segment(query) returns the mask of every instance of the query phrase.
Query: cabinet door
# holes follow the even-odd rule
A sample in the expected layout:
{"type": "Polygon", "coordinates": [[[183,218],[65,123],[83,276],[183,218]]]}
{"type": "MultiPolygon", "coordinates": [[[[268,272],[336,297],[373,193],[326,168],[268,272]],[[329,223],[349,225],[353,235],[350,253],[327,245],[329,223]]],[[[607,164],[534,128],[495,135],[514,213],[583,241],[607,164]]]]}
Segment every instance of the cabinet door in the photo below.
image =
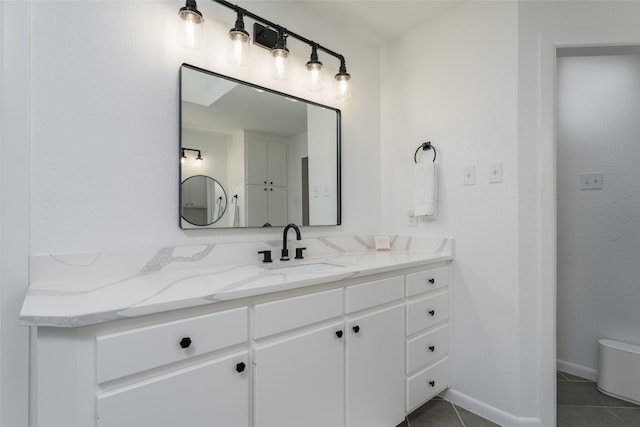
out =
{"type": "Polygon", "coordinates": [[[396,306],[349,320],[347,331],[347,392],[348,396],[347,423],[348,427],[386,427],[398,425],[404,418],[404,325],[404,305],[396,306]]]}
{"type": "Polygon", "coordinates": [[[246,185],[246,225],[250,227],[262,227],[268,220],[268,190],[266,186],[262,185],[246,185]]]}
{"type": "Polygon", "coordinates": [[[344,336],[338,337],[336,331],[343,331],[343,323],[340,322],[264,345],[259,345],[254,351],[254,427],[329,427],[341,427],[344,423],[344,336]]]}
{"type": "Polygon", "coordinates": [[[268,192],[268,221],[273,226],[284,226],[288,223],[287,218],[288,207],[287,204],[287,188],[271,187],[268,192]]]}
{"type": "Polygon", "coordinates": [[[249,379],[247,369],[247,352],[242,352],[227,357],[188,368],[99,395],[97,401],[97,427],[166,427],[187,426],[192,427],[209,426],[249,426],[249,379]],[[238,363],[244,363],[245,368],[241,373],[242,366],[238,363]]]}
{"type": "Polygon", "coordinates": [[[247,139],[245,145],[245,160],[246,180],[248,184],[266,185],[268,180],[267,160],[267,142],[255,139],[247,139]]]}
{"type": "Polygon", "coordinates": [[[269,185],[283,187],[287,186],[287,154],[286,145],[281,143],[269,143],[267,156],[268,180],[269,185]]]}

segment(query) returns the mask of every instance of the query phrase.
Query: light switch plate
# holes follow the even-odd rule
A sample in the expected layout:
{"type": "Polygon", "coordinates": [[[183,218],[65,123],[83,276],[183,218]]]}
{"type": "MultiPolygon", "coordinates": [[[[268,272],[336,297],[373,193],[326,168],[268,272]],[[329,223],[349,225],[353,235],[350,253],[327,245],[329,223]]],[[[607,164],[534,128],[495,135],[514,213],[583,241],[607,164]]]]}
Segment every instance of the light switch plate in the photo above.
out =
{"type": "Polygon", "coordinates": [[[603,181],[602,172],[594,173],[581,174],[580,176],[581,190],[586,190],[603,189],[603,181]]]}
{"type": "Polygon", "coordinates": [[[501,163],[496,163],[489,165],[489,183],[501,183],[503,180],[502,163],[500,162],[501,163]]]}
{"type": "Polygon", "coordinates": [[[468,166],[464,168],[464,175],[463,184],[466,186],[475,185],[475,166],[468,166]]]}

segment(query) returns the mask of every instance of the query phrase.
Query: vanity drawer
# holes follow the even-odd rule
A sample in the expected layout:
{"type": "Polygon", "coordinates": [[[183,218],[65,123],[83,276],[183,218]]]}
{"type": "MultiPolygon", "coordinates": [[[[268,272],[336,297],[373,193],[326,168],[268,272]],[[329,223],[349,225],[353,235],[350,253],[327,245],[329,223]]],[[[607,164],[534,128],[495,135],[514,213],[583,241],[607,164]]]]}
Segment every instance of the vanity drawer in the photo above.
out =
{"type": "Polygon", "coordinates": [[[248,311],[247,307],[180,320],[143,328],[96,337],[97,377],[98,383],[114,379],[192,357],[198,355],[239,344],[248,340],[248,311]]]}
{"type": "Polygon", "coordinates": [[[449,267],[442,267],[414,273],[407,274],[406,293],[408,297],[433,290],[448,286],[449,282],[449,267]]]}
{"type": "Polygon", "coordinates": [[[419,372],[407,379],[406,390],[406,408],[407,414],[416,408],[442,391],[449,387],[450,378],[449,371],[449,359],[446,358],[429,368],[419,372]]]}
{"type": "Polygon", "coordinates": [[[406,353],[407,357],[406,364],[406,374],[410,373],[420,368],[428,365],[448,354],[449,346],[449,333],[448,326],[444,325],[430,332],[407,341],[406,346],[406,353]]]}
{"type": "Polygon", "coordinates": [[[336,289],[262,304],[255,305],[254,332],[256,339],[293,329],[336,317],[341,316],[343,312],[343,289],[336,289]]]}
{"type": "Polygon", "coordinates": [[[402,299],[404,290],[404,276],[389,278],[348,287],[346,291],[347,299],[347,313],[353,312],[383,304],[402,299]]]}
{"type": "Polygon", "coordinates": [[[449,300],[448,293],[445,292],[440,294],[416,301],[407,304],[407,336],[411,335],[419,331],[433,326],[448,319],[449,311],[449,300]]]}

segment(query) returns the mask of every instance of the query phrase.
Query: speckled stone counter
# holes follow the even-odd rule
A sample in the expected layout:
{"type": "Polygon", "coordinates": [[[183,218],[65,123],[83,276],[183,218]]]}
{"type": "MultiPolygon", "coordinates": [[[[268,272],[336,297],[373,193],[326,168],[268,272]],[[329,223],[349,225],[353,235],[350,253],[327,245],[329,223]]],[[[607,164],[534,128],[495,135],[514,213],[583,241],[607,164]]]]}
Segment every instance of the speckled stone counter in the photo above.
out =
{"type": "Polygon", "coordinates": [[[453,260],[453,241],[449,238],[390,236],[391,251],[375,251],[374,236],[341,236],[330,238],[318,238],[289,241],[290,253],[297,247],[306,247],[305,260],[278,261],[282,241],[272,241],[158,248],[138,251],[34,256],[30,258],[30,284],[20,315],[21,325],[33,326],[76,327],[259,295],[446,261],[453,260]],[[271,250],[275,261],[269,264],[260,262],[261,258],[257,251],[271,250]]]}

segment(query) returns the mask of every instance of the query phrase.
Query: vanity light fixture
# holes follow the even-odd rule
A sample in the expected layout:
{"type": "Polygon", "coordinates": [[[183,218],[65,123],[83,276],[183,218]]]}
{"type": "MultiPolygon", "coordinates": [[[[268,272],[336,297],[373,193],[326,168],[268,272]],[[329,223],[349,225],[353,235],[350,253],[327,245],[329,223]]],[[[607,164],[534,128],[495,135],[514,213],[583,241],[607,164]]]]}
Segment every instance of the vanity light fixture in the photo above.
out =
{"type": "Polygon", "coordinates": [[[183,164],[186,162],[187,158],[185,151],[192,151],[197,153],[196,160],[196,165],[201,165],[203,159],[201,155],[201,151],[198,149],[185,148],[181,148],[181,154],[182,152],[181,159],[181,163],[183,164]]]}
{"type": "Polygon", "coordinates": [[[181,20],[181,28],[179,28],[177,35],[179,44],[187,49],[197,49],[201,46],[204,20],[201,12],[197,8],[196,0],[186,0],[186,5],[179,10],[179,16],[181,20]]]}
{"type": "Polygon", "coordinates": [[[229,30],[230,43],[228,47],[228,60],[232,65],[243,66],[248,65],[250,35],[245,29],[242,11],[238,10],[235,24],[233,28],[229,30]]]}
{"type": "MultiPolygon", "coordinates": [[[[274,78],[281,80],[287,78],[288,72],[287,64],[290,53],[286,46],[286,37],[291,37],[310,46],[312,50],[310,60],[305,64],[309,74],[307,87],[312,91],[318,91],[323,89],[323,66],[318,57],[319,50],[338,59],[340,63],[338,72],[335,76],[335,95],[337,99],[342,100],[350,99],[351,93],[351,77],[346,68],[346,62],[344,56],[296,33],[225,0],[211,0],[235,11],[237,15],[235,26],[228,32],[233,45],[228,50],[228,58],[231,63],[237,65],[246,65],[248,61],[248,42],[250,37],[244,26],[244,16],[254,20],[253,43],[269,50],[274,62],[274,78]]],[[[183,31],[189,40],[194,39],[192,43],[182,43],[184,47],[197,46],[196,31],[202,31],[203,16],[197,9],[195,0],[186,0],[186,6],[180,9],[180,16],[187,24],[188,30],[183,31]]]]}
{"type": "Polygon", "coordinates": [[[284,80],[288,78],[288,65],[289,51],[286,46],[286,35],[281,31],[278,32],[277,40],[275,46],[271,49],[270,53],[273,58],[273,77],[277,80],[284,80]]]}
{"type": "Polygon", "coordinates": [[[306,63],[306,67],[309,72],[308,88],[312,91],[319,91],[323,89],[324,80],[323,65],[319,60],[317,51],[317,47],[314,45],[312,48],[312,54],[311,52],[310,60],[306,63]]]}
{"type": "Polygon", "coordinates": [[[340,66],[339,71],[335,76],[335,91],[337,99],[341,100],[345,100],[350,99],[351,95],[350,74],[346,71],[346,66],[343,59],[340,66]]]}

